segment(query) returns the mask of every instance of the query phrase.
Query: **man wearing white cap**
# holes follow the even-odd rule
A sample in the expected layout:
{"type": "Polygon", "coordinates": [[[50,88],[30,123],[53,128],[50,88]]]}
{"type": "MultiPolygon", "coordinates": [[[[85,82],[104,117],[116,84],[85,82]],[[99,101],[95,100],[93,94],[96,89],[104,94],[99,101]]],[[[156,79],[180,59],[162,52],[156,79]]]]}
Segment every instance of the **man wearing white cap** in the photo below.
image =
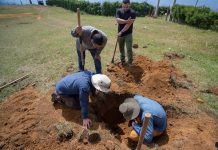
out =
{"type": "Polygon", "coordinates": [[[73,73],[75,74],[68,75],[59,81],[56,85],[56,89],[55,93],[52,94],[52,102],[56,103],[57,102],[62,103],[69,107],[77,109],[81,109],[82,117],[83,121],[83,125],[85,128],[89,128],[91,123],[91,121],[88,117],[88,112],[89,94],[95,95],[96,94],[100,91],[106,93],[110,91],[111,80],[106,75],[102,74],[95,74],[89,71],[82,71],[84,72],[73,73]]]}
{"type": "Polygon", "coordinates": [[[148,127],[146,132],[144,136],[144,140],[149,143],[152,141],[153,137],[161,135],[166,129],[167,125],[167,120],[166,113],[161,105],[157,102],[153,100],[147,98],[140,95],[137,95],[133,97],[135,98],[129,98],[125,99],[124,103],[123,103],[119,106],[119,110],[123,115],[126,120],[131,122],[130,127],[131,125],[133,129],[130,134],[129,138],[133,140],[134,141],[138,141],[144,119],[145,113],[149,113],[151,114],[151,118],[149,120],[148,127]]]}

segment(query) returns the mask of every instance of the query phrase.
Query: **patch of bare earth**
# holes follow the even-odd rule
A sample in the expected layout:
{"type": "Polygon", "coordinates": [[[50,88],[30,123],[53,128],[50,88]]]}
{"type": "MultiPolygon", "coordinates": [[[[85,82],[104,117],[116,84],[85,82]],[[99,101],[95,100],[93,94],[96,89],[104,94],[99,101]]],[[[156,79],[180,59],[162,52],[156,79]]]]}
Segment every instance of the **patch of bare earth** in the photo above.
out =
{"type": "Polygon", "coordinates": [[[0,14],[0,19],[5,18],[15,18],[30,17],[34,17],[39,20],[43,17],[42,16],[37,14],[27,13],[22,13],[18,14],[0,14]]]}
{"type": "Polygon", "coordinates": [[[112,92],[108,94],[102,94],[90,100],[90,117],[93,122],[92,130],[97,131],[100,135],[100,140],[96,143],[84,142],[78,142],[78,136],[82,130],[82,123],[80,110],[73,110],[59,104],[53,105],[50,96],[53,90],[52,88],[46,95],[41,95],[35,88],[30,86],[23,90],[16,93],[0,104],[0,149],[66,149],[87,150],[93,149],[102,150],[107,149],[111,150],[120,149],[134,149],[137,144],[128,140],[128,135],[131,129],[120,114],[118,108],[125,98],[134,96],[137,93],[155,100],[162,104],[166,111],[168,116],[168,125],[166,133],[159,137],[154,139],[153,143],[148,145],[143,145],[143,147],[148,146],[152,149],[179,149],[215,149],[215,143],[218,138],[217,123],[214,119],[198,109],[194,100],[190,94],[193,88],[192,84],[183,73],[172,65],[170,61],[163,61],[155,62],[143,56],[136,56],[134,59],[133,67],[123,66],[120,63],[108,65],[106,73],[112,80],[112,92]],[[74,134],[72,138],[61,142],[57,139],[58,135],[55,124],[66,121],[68,122],[74,134]]]}

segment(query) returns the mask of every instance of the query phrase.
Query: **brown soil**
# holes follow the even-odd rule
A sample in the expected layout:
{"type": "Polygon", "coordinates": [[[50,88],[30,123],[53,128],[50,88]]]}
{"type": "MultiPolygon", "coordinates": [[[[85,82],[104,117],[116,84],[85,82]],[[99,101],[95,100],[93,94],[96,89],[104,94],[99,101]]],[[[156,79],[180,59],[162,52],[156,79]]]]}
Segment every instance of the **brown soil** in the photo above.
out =
{"type": "Polygon", "coordinates": [[[158,138],[155,138],[153,144],[146,145],[155,150],[158,146],[161,149],[215,149],[215,143],[218,138],[217,131],[218,127],[217,123],[214,119],[198,109],[191,95],[192,88],[185,88],[182,86],[175,87],[174,84],[183,81],[189,82],[186,76],[180,70],[175,68],[169,61],[164,61],[154,62],[147,58],[140,56],[134,58],[133,67],[123,66],[119,64],[108,65],[106,74],[113,80],[112,87],[113,92],[109,94],[102,94],[92,99],[90,107],[90,117],[93,122],[92,130],[98,134],[93,134],[93,139],[98,138],[97,142],[80,143],[77,136],[82,130],[81,123],[82,123],[80,111],[67,108],[59,104],[53,105],[50,96],[53,90],[52,88],[46,95],[40,94],[35,88],[30,86],[23,90],[16,93],[0,104],[0,149],[74,149],[78,150],[89,149],[108,149],[112,150],[117,149],[132,149],[136,147],[136,143],[132,142],[128,140],[128,135],[131,129],[118,110],[119,105],[126,98],[138,94],[154,99],[163,105],[168,115],[168,125],[167,132],[158,138]],[[66,121],[70,124],[74,134],[72,138],[63,142],[57,140],[58,134],[55,125],[60,122],[66,121]],[[177,77],[175,81],[171,82],[172,75],[177,77]],[[95,136],[99,134],[101,137],[95,136]]]}
{"type": "Polygon", "coordinates": [[[169,53],[165,53],[164,56],[165,58],[170,59],[181,59],[185,58],[185,55],[176,53],[174,52],[167,52],[169,53]]]}
{"type": "Polygon", "coordinates": [[[42,16],[37,14],[27,13],[22,13],[18,14],[0,14],[0,19],[5,18],[14,18],[29,17],[34,17],[39,20],[43,17],[42,16]]]}

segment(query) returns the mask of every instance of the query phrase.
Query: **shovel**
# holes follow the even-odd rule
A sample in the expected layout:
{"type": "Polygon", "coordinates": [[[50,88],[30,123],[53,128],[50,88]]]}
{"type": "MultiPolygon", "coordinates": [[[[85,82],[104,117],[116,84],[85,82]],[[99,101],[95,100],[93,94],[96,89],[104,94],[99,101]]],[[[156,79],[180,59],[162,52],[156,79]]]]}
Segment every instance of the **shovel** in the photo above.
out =
{"type": "MultiPolygon", "coordinates": [[[[83,54],[84,50],[82,44],[82,39],[83,38],[79,37],[80,46],[80,50],[82,62],[82,70],[84,71],[85,60],[83,54]]],[[[81,9],[77,8],[77,15],[78,27],[81,27],[80,16],[80,10],[81,9]]]]}
{"type": "Polygon", "coordinates": [[[111,62],[112,63],[114,63],[114,59],[116,51],[117,45],[119,38],[119,36],[117,36],[117,38],[114,51],[113,56],[111,62]]]}

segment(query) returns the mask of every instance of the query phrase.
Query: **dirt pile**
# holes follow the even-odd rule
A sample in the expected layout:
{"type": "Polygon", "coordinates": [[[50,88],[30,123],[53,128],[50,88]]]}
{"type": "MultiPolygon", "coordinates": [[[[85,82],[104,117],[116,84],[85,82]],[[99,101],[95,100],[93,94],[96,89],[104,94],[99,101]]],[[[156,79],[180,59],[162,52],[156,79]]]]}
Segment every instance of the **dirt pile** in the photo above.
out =
{"type": "Polygon", "coordinates": [[[193,87],[191,83],[183,73],[177,69],[168,61],[164,61],[154,62],[145,57],[139,56],[134,58],[133,67],[123,66],[119,63],[108,66],[106,74],[112,79],[112,92],[108,94],[101,94],[97,97],[93,98],[90,104],[90,117],[93,123],[91,129],[92,133],[99,133],[97,134],[92,134],[93,139],[99,139],[95,142],[91,141],[85,144],[78,142],[78,136],[82,130],[82,122],[80,110],[73,110],[59,104],[52,105],[51,98],[52,89],[45,95],[41,95],[35,88],[30,86],[23,90],[11,96],[4,102],[0,104],[0,149],[64,149],[87,150],[94,149],[98,150],[109,149],[128,149],[135,148],[136,144],[128,140],[128,135],[131,129],[118,110],[118,108],[125,98],[138,94],[154,99],[163,105],[168,115],[168,125],[167,132],[159,138],[155,138],[153,143],[147,146],[154,149],[158,147],[162,149],[214,149],[216,140],[218,139],[217,132],[218,127],[214,119],[197,109],[190,94],[193,87]],[[71,139],[61,142],[58,139],[58,133],[55,127],[58,123],[67,121],[73,132],[73,136],[71,139]],[[190,88],[183,88],[186,86],[174,86],[183,84],[190,83],[190,88]]]}

